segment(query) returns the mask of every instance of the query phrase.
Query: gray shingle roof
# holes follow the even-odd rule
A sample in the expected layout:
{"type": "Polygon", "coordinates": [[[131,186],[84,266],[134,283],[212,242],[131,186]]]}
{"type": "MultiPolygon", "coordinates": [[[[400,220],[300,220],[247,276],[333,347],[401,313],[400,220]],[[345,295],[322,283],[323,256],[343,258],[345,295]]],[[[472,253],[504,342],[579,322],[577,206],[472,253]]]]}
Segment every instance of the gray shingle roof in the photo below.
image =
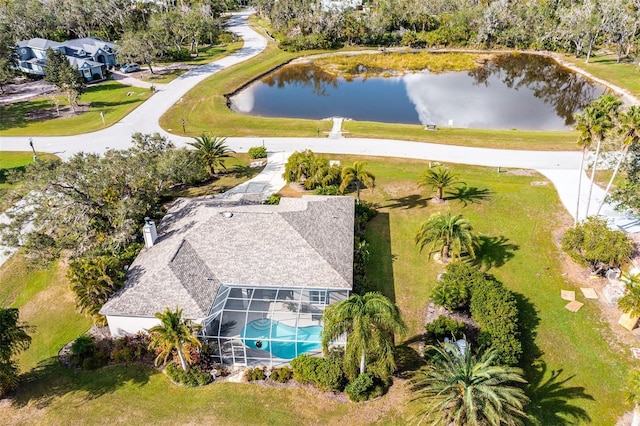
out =
{"type": "Polygon", "coordinates": [[[158,239],[151,249],[143,249],[130,268],[125,287],[102,307],[101,313],[107,315],[150,316],[167,308],[178,306],[184,309],[185,317],[194,319],[206,317],[220,284],[231,286],[303,287],[345,289],[352,289],[354,201],[351,197],[308,196],[298,199],[283,198],[278,206],[255,204],[246,205],[242,199],[186,199],[178,200],[169,211],[158,227],[158,239]]]}

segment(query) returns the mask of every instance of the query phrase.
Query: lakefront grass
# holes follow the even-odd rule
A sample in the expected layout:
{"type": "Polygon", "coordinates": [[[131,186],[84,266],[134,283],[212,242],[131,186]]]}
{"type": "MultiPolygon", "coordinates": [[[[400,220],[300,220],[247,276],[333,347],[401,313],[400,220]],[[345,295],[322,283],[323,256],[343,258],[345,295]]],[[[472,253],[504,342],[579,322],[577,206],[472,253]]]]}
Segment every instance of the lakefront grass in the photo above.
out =
{"type": "MultiPolygon", "coordinates": [[[[611,340],[609,325],[599,322],[598,302],[590,301],[577,313],[566,311],[559,291],[574,286],[563,274],[562,263],[564,257],[555,244],[557,229],[572,224],[569,215],[564,211],[551,184],[535,172],[511,169],[498,174],[495,169],[453,165],[452,169],[477,193],[487,189],[492,196],[483,202],[469,196],[467,204],[451,199],[442,205],[430,202],[431,192],[417,187],[416,179],[428,165],[427,161],[330,155],[344,164],[366,159],[368,169],[376,175],[376,188],[362,191],[364,199],[378,206],[380,213],[369,225],[367,235],[371,245],[368,275],[374,287],[397,302],[410,331],[400,345],[417,360],[417,343],[423,330],[425,309],[437,275],[445,267],[417,250],[413,238],[421,222],[435,211],[462,213],[485,239],[490,249],[483,259],[485,268],[517,294],[524,331],[524,355],[522,363],[531,386],[527,391],[533,402],[526,408],[537,424],[613,424],[627,408],[621,388],[630,363],[627,347],[611,340]]],[[[93,372],[69,371],[55,363],[55,354],[62,345],[88,328],[88,320],[75,311],[62,263],[36,271],[52,278],[45,283],[15,285],[32,281],[10,274],[23,273],[26,264],[16,261],[0,268],[0,294],[21,310],[21,319],[37,325],[39,333],[54,335],[49,341],[40,336],[20,359],[26,379],[12,403],[4,408],[9,424],[30,421],[46,424],[64,424],[79,418],[92,424],[147,422],[156,424],[195,423],[233,424],[238,422],[237,412],[243,412],[243,424],[404,424],[411,421],[416,410],[404,380],[398,379],[388,395],[368,404],[344,404],[314,394],[314,404],[307,404],[311,394],[303,390],[268,388],[249,384],[217,383],[203,388],[189,389],[174,386],[156,370],[136,365],[111,367],[93,372]]]]}

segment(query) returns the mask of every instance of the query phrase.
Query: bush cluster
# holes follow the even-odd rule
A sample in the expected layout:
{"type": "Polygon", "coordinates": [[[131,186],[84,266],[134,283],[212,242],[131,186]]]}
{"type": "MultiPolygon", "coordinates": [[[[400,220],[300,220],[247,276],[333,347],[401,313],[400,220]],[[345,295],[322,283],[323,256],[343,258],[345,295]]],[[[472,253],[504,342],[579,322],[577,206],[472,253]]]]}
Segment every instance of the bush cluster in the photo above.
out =
{"type": "Polygon", "coordinates": [[[293,377],[297,382],[305,384],[308,383],[314,384],[319,390],[326,391],[339,392],[343,390],[345,381],[345,377],[340,363],[335,357],[327,358],[319,358],[311,356],[307,354],[304,354],[299,356],[291,361],[291,366],[293,370],[293,377]]]}
{"type": "Polygon", "coordinates": [[[374,398],[383,395],[387,386],[378,378],[369,373],[363,373],[351,382],[345,386],[345,390],[351,401],[358,402],[365,401],[371,398],[374,398]]]}
{"type": "Polygon", "coordinates": [[[516,300],[512,292],[504,287],[502,283],[494,279],[488,279],[473,286],[470,307],[471,316],[480,326],[480,333],[478,339],[480,345],[492,346],[497,349],[498,353],[497,361],[502,364],[513,365],[518,364],[522,351],[522,345],[520,341],[519,322],[519,314],[516,300]]]}
{"type": "Polygon", "coordinates": [[[263,146],[256,146],[249,148],[248,153],[248,154],[251,159],[257,159],[266,158],[267,156],[267,149],[263,146]]]}
{"type": "Polygon", "coordinates": [[[434,345],[438,342],[443,341],[445,337],[450,338],[459,338],[463,336],[465,329],[464,323],[448,317],[441,315],[434,321],[425,325],[425,340],[428,345],[434,345]]]}
{"type": "MultiPolygon", "coordinates": [[[[497,349],[499,355],[497,361],[502,364],[509,365],[518,364],[522,351],[519,328],[519,314],[514,294],[493,277],[468,264],[460,262],[455,262],[448,265],[446,271],[436,286],[432,296],[435,303],[450,310],[468,307],[472,319],[478,323],[480,330],[477,343],[482,346],[491,346],[497,349]]],[[[427,326],[427,339],[434,339],[439,341],[448,336],[449,331],[456,332],[456,325],[452,323],[446,325],[444,319],[437,321],[427,326]]]]}
{"type": "Polygon", "coordinates": [[[70,361],[73,366],[87,370],[92,370],[103,367],[110,363],[150,362],[152,355],[148,350],[148,335],[140,333],[133,336],[125,336],[114,340],[108,339],[104,339],[96,340],[93,336],[86,334],[80,336],[71,344],[71,354],[70,361]]]}
{"type": "Polygon", "coordinates": [[[291,368],[284,366],[286,367],[272,368],[271,373],[269,379],[279,383],[287,383],[293,376],[293,371],[291,368]]]}
{"type": "Polygon", "coordinates": [[[174,363],[169,363],[166,368],[166,374],[171,380],[182,385],[190,387],[203,386],[211,383],[213,379],[211,375],[203,371],[195,365],[185,372],[181,367],[174,363]]]}
{"type": "Polygon", "coordinates": [[[266,372],[266,367],[254,367],[256,368],[251,368],[246,370],[244,374],[244,379],[250,382],[252,381],[263,380],[267,379],[266,372]]]}

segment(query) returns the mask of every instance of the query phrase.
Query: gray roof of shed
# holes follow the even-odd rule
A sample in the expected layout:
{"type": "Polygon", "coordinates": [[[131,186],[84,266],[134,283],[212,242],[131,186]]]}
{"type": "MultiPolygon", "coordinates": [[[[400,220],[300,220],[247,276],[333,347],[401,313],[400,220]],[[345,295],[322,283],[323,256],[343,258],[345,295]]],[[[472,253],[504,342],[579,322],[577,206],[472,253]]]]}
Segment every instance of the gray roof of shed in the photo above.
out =
{"type": "Polygon", "coordinates": [[[350,197],[308,196],[299,199],[283,198],[280,205],[247,204],[241,199],[179,199],[165,216],[158,228],[158,239],[151,249],[143,249],[131,266],[124,288],[103,306],[101,313],[107,315],[136,316],[150,317],[168,307],[180,306],[186,318],[203,318],[208,314],[220,285],[233,286],[352,289],[353,254],[354,199],[350,197]]]}

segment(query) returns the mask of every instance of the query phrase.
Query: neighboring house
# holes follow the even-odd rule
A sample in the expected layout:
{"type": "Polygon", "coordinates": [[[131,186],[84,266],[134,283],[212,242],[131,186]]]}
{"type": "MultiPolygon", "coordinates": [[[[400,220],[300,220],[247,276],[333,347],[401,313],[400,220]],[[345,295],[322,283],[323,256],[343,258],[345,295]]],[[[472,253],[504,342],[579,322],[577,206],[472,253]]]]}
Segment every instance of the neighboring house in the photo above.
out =
{"type": "Polygon", "coordinates": [[[72,66],[78,69],[80,75],[90,81],[97,81],[104,80],[107,75],[107,70],[115,66],[116,62],[114,43],[102,40],[96,37],[85,38],[68,40],[64,42],[57,42],[39,38],[17,42],[17,49],[18,59],[17,68],[26,73],[45,76],[46,53],[49,48],[62,51],[66,56],[72,66]]]}
{"type": "MultiPolygon", "coordinates": [[[[320,337],[322,314],[327,305],[348,298],[353,282],[354,205],[353,197],[307,196],[300,198],[283,198],[279,205],[246,204],[247,200],[241,197],[234,199],[181,199],[169,210],[159,226],[157,239],[151,247],[143,249],[129,269],[125,287],[103,306],[101,314],[106,315],[111,333],[114,337],[146,330],[158,323],[154,313],[178,307],[183,309],[183,316],[202,324],[201,336],[216,352],[216,361],[239,365],[276,365],[285,363],[301,353],[321,353],[320,337]]],[[[155,232],[155,227],[149,222],[145,225],[148,243],[155,232]]]]}

